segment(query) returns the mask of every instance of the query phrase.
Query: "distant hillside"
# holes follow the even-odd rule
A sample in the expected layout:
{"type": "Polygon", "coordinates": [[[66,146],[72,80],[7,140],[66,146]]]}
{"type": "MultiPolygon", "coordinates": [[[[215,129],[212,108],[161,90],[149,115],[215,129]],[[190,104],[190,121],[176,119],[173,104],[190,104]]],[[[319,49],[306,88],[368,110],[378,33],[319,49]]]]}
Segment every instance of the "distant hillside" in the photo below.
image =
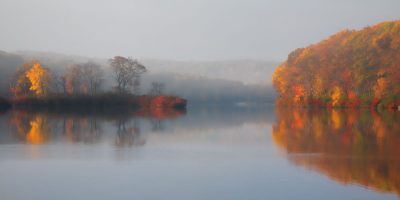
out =
{"type": "Polygon", "coordinates": [[[165,84],[165,93],[179,96],[188,100],[189,104],[194,103],[213,103],[222,104],[243,102],[258,103],[273,103],[276,97],[276,93],[271,85],[247,85],[242,82],[219,79],[186,75],[182,75],[174,73],[162,72],[158,73],[154,72],[143,76],[143,84],[142,84],[144,92],[148,91],[151,87],[151,83],[156,82],[165,84]]]}
{"type": "Polygon", "coordinates": [[[276,67],[279,63],[271,61],[247,60],[238,60],[216,61],[178,61],[162,60],[148,59],[144,59],[140,61],[154,71],[157,72],[173,72],[186,75],[208,77],[208,78],[229,80],[236,81],[240,81],[246,84],[250,84],[271,85],[271,80],[266,79],[266,77],[271,77],[276,67]]]}
{"type": "Polygon", "coordinates": [[[289,54],[288,59],[277,68],[273,76],[273,83],[280,95],[279,103],[288,104],[315,104],[325,106],[350,106],[369,105],[388,106],[393,108],[400,104],[400,21],[394,21],[381,23],[361,30],[348,30],[342,31],[316,44],[303,48],[298,49],[289,54]]]}

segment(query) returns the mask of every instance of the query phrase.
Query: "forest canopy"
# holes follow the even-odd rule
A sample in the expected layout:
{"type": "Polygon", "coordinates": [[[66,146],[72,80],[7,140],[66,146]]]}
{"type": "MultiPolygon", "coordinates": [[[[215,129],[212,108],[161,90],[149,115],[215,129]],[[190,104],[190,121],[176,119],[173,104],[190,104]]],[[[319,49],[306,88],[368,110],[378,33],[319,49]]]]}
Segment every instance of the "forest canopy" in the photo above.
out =
{"type": "Polygon", "coordinates": [[[286,61],[277,67],[273,75],[273,84],[280,95],[277,104],[330,106],[335,107],[349,107],[368,106],[389,107],[394,108],[399,105],[400,96],[400,21],[392,21],[390,22],[383,22],[376,25],[359,30],[344,30],[316,44],[311,45],[305,48],[300,48],[290,53],[286,61]]]}

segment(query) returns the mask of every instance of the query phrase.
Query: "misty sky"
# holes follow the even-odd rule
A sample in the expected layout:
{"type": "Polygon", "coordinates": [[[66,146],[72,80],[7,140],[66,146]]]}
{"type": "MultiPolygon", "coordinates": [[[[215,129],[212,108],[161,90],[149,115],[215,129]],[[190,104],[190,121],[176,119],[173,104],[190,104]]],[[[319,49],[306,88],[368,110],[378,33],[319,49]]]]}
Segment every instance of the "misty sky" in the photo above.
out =
{"type": "Polygon", "coordinates": [[[296,48],[305,46],[318,41],[336,32],[346,28],[360,28],[382,21],[400,19],[400,0],[247,0],[88,0],[0,0],[0,50],[12,51],[21,50],[30,50],[49,51],[70,54],[106,58],[116,55],[132,56],[139,58],[152,58],[186,60],[256,59],[281,61],[285,59],[288,53],[296,48]]]}

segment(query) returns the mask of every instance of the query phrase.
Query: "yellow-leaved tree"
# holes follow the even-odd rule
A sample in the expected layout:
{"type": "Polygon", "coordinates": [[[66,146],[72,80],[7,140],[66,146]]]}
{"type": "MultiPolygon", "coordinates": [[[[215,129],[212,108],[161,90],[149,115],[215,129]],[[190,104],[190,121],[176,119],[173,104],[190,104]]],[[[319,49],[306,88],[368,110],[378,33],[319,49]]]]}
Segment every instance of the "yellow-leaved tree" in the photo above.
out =
{"type": "Polygon", "coordinates": [[[32,67],[27,71],[25,75],[28,79],[30,81],[31,85],[29,89],[34,92],[35,95],[40,96],[44,96],[48,94],[49,89],[50,75],[48,70],[42,67],[40,63],[36,62],[38,63],[34,63],[32,67]]]}

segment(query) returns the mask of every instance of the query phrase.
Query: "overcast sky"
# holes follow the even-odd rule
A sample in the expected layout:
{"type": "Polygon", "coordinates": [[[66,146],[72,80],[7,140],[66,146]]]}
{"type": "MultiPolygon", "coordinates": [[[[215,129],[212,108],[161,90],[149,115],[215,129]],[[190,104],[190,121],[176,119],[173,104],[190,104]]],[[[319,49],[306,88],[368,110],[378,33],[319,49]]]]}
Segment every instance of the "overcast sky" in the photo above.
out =
{"type": "Polygon", "coordinates": [[[32,50],[47,51],[95,57],[110,57],[116,55],[132,56],[139,58],[152,58],[186,60],[210,60],[241,59],[245,58],[280,61],[285,59],[288,53],[296,48],[305,46],[318,41],[336,32],[346,28],[360,28],[383,21],[400,19],[400,0],[241,0],[84,0],[0,0],[0,49],[8,51],[23,50],[32,50]]]}

